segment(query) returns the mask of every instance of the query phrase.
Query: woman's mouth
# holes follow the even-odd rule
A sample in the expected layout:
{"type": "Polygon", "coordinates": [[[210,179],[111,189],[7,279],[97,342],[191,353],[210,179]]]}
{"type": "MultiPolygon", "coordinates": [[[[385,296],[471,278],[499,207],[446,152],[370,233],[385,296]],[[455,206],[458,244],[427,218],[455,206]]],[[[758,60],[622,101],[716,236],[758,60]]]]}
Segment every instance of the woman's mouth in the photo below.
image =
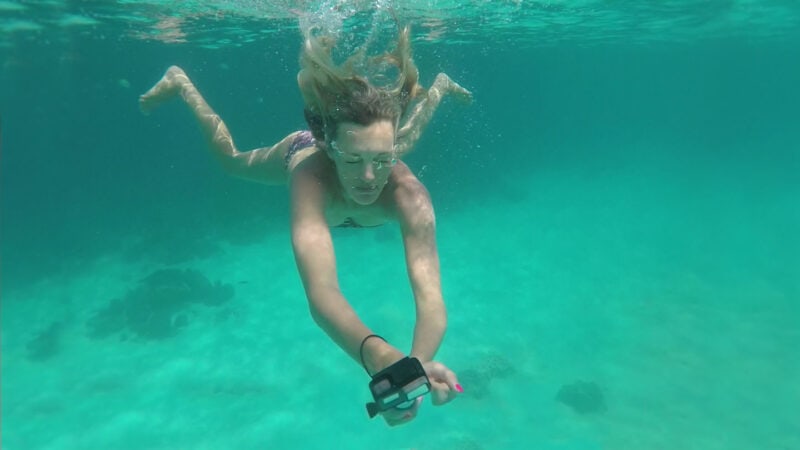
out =
{"type": "Polygon", "coordinates": [[[354,190],[360,193],[371,193],[377,190],[377,186],[353,186],[354,190]]]}

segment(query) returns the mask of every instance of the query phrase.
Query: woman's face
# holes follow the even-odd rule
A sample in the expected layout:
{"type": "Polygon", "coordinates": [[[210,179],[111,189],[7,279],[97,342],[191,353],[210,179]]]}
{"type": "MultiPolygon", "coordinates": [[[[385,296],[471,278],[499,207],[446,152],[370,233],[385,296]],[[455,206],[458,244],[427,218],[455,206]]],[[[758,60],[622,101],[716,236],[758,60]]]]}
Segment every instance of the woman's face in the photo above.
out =
{"type": "Polygon", "coordinates": [[[392,122],[385,120],[380,120],[366,126],[350,123],[343,123],[338,125],[336,139],[330,142],[330,150],[345,196],[359,205],[369,205],[376,201],[387,182],[392,169],[396,162],[394,147],[394,128],[392,122]]]}

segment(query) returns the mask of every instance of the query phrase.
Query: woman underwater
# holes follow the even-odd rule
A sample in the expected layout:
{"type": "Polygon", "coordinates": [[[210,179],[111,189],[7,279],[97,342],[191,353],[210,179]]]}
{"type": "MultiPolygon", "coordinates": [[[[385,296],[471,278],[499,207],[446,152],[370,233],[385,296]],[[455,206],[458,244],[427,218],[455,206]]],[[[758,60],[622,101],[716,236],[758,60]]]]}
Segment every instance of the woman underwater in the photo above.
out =
{"type": "MultiPolygon", "coordinates": [[[[171,66],[160,81],[140,98],[141,111],[147,113],[164,101],[180,96],[189,107],[224,170],[231,175],[271,185],[288,184],[291,210],[291,236],[294,254],[313,318],[329,337],[372,375],[394,364],[407,355],[372,332],[359,318],[340,290],[330,226],[370,227],[393,221],[399,222],[405,251],[405,258],[416,307],[416,319],[410,356],[419,359],[429,380],[433,404],[439,405],[449,402],[463,391],[454,372],[433,359],[442,341],[447,321],[441,286],[439,257],[436,243],[434,211],[428,191],[401,159],[413,147],[445,94],[452,94],[468,102],[472,94],[441,72],[427,91],[418,82],[418,72],[411,55],[409,27],[399,30],[396,48],[374,60],[396,67],[398,75],[395,84],[377,88],[353,69],[356,54],[339,66],[332,61],[333,40],[306,31],[300,58],[298,83],[305,105],[305,114],[309,129],[292,133],[273,146],[239,152],[223,120],[210,108],[183,69],[171,66]]],[[[402,405],[383,411],[382,415],[389,425],[403,424],[416,417],[422,396],[402,405]]]]}

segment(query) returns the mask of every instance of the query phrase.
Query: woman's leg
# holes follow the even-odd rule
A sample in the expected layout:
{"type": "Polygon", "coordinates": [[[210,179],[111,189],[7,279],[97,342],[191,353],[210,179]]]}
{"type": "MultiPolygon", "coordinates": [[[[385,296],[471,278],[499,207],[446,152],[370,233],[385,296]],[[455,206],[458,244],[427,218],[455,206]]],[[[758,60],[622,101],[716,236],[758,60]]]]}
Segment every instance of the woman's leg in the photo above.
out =
{"type": "Polygon", "coordinates": [[[160,81],[152,88],[140,97],[140,107],[146,115],[160,104],[180,95],[191,110],[200,125],[204,135],[210,143],[215,154],[221,157],[233,157],[238,153],[228,129],[220,117],[209,106],[183,70],[176,66],[171,66],[166,72],[160,81]]]}
{"type": "Polygon", "coordinates": [[[180,95],[195,117],[214,155],[226,171],[232,175],[268,184],[285,184],[287,179],[284,157],[291,142],[291,135],[272,147],[265,147],[246,152],[239,152],[227,127],[218,114],[213,111],[182,69],[176,66],[171,66],[164,75],[153,87],[140,97],[140,108],[146,115],[159,105],[180,95]]]}
{"type": "Polygon", "coordinates": [[[472,101],[472,96],[471,92],[462,87],[451,79],[444,73],[439,73],[436,78],[433,84],[427,91],[426,97],[414,105],[412,112],[408,114],[405,122],[400,128],[397,133],[397,152],[399,156],[409,153],[413,148],[438,107],[442,98],[446,94],[451,94],[461,101],[468,102],[472,101]]]}

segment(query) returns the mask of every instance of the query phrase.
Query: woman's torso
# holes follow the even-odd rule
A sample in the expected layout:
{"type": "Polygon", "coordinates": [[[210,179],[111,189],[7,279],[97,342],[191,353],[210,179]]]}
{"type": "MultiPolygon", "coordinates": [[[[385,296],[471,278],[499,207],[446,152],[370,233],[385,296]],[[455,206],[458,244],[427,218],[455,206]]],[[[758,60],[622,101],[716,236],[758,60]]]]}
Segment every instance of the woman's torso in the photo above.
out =
{"type": "MultiPolygon", "coordinates": [[[[381,225],[394,219],[394,198],[393,193],[397,186],[398,177],[392,174],[377,201],[369,205],[360,205],[345,198],[343,191],[337,176],[334,164],[318,146],[296,149],[287,165],[290,177],[313,177],[317,182],[321,183],[326,194],[324,209],[324,215],[329,226],[346,227],[371,227],[381,225]]],[[[398,162],[393,171],[403,172],[409,170],[402,162],[398,162]]]]}

